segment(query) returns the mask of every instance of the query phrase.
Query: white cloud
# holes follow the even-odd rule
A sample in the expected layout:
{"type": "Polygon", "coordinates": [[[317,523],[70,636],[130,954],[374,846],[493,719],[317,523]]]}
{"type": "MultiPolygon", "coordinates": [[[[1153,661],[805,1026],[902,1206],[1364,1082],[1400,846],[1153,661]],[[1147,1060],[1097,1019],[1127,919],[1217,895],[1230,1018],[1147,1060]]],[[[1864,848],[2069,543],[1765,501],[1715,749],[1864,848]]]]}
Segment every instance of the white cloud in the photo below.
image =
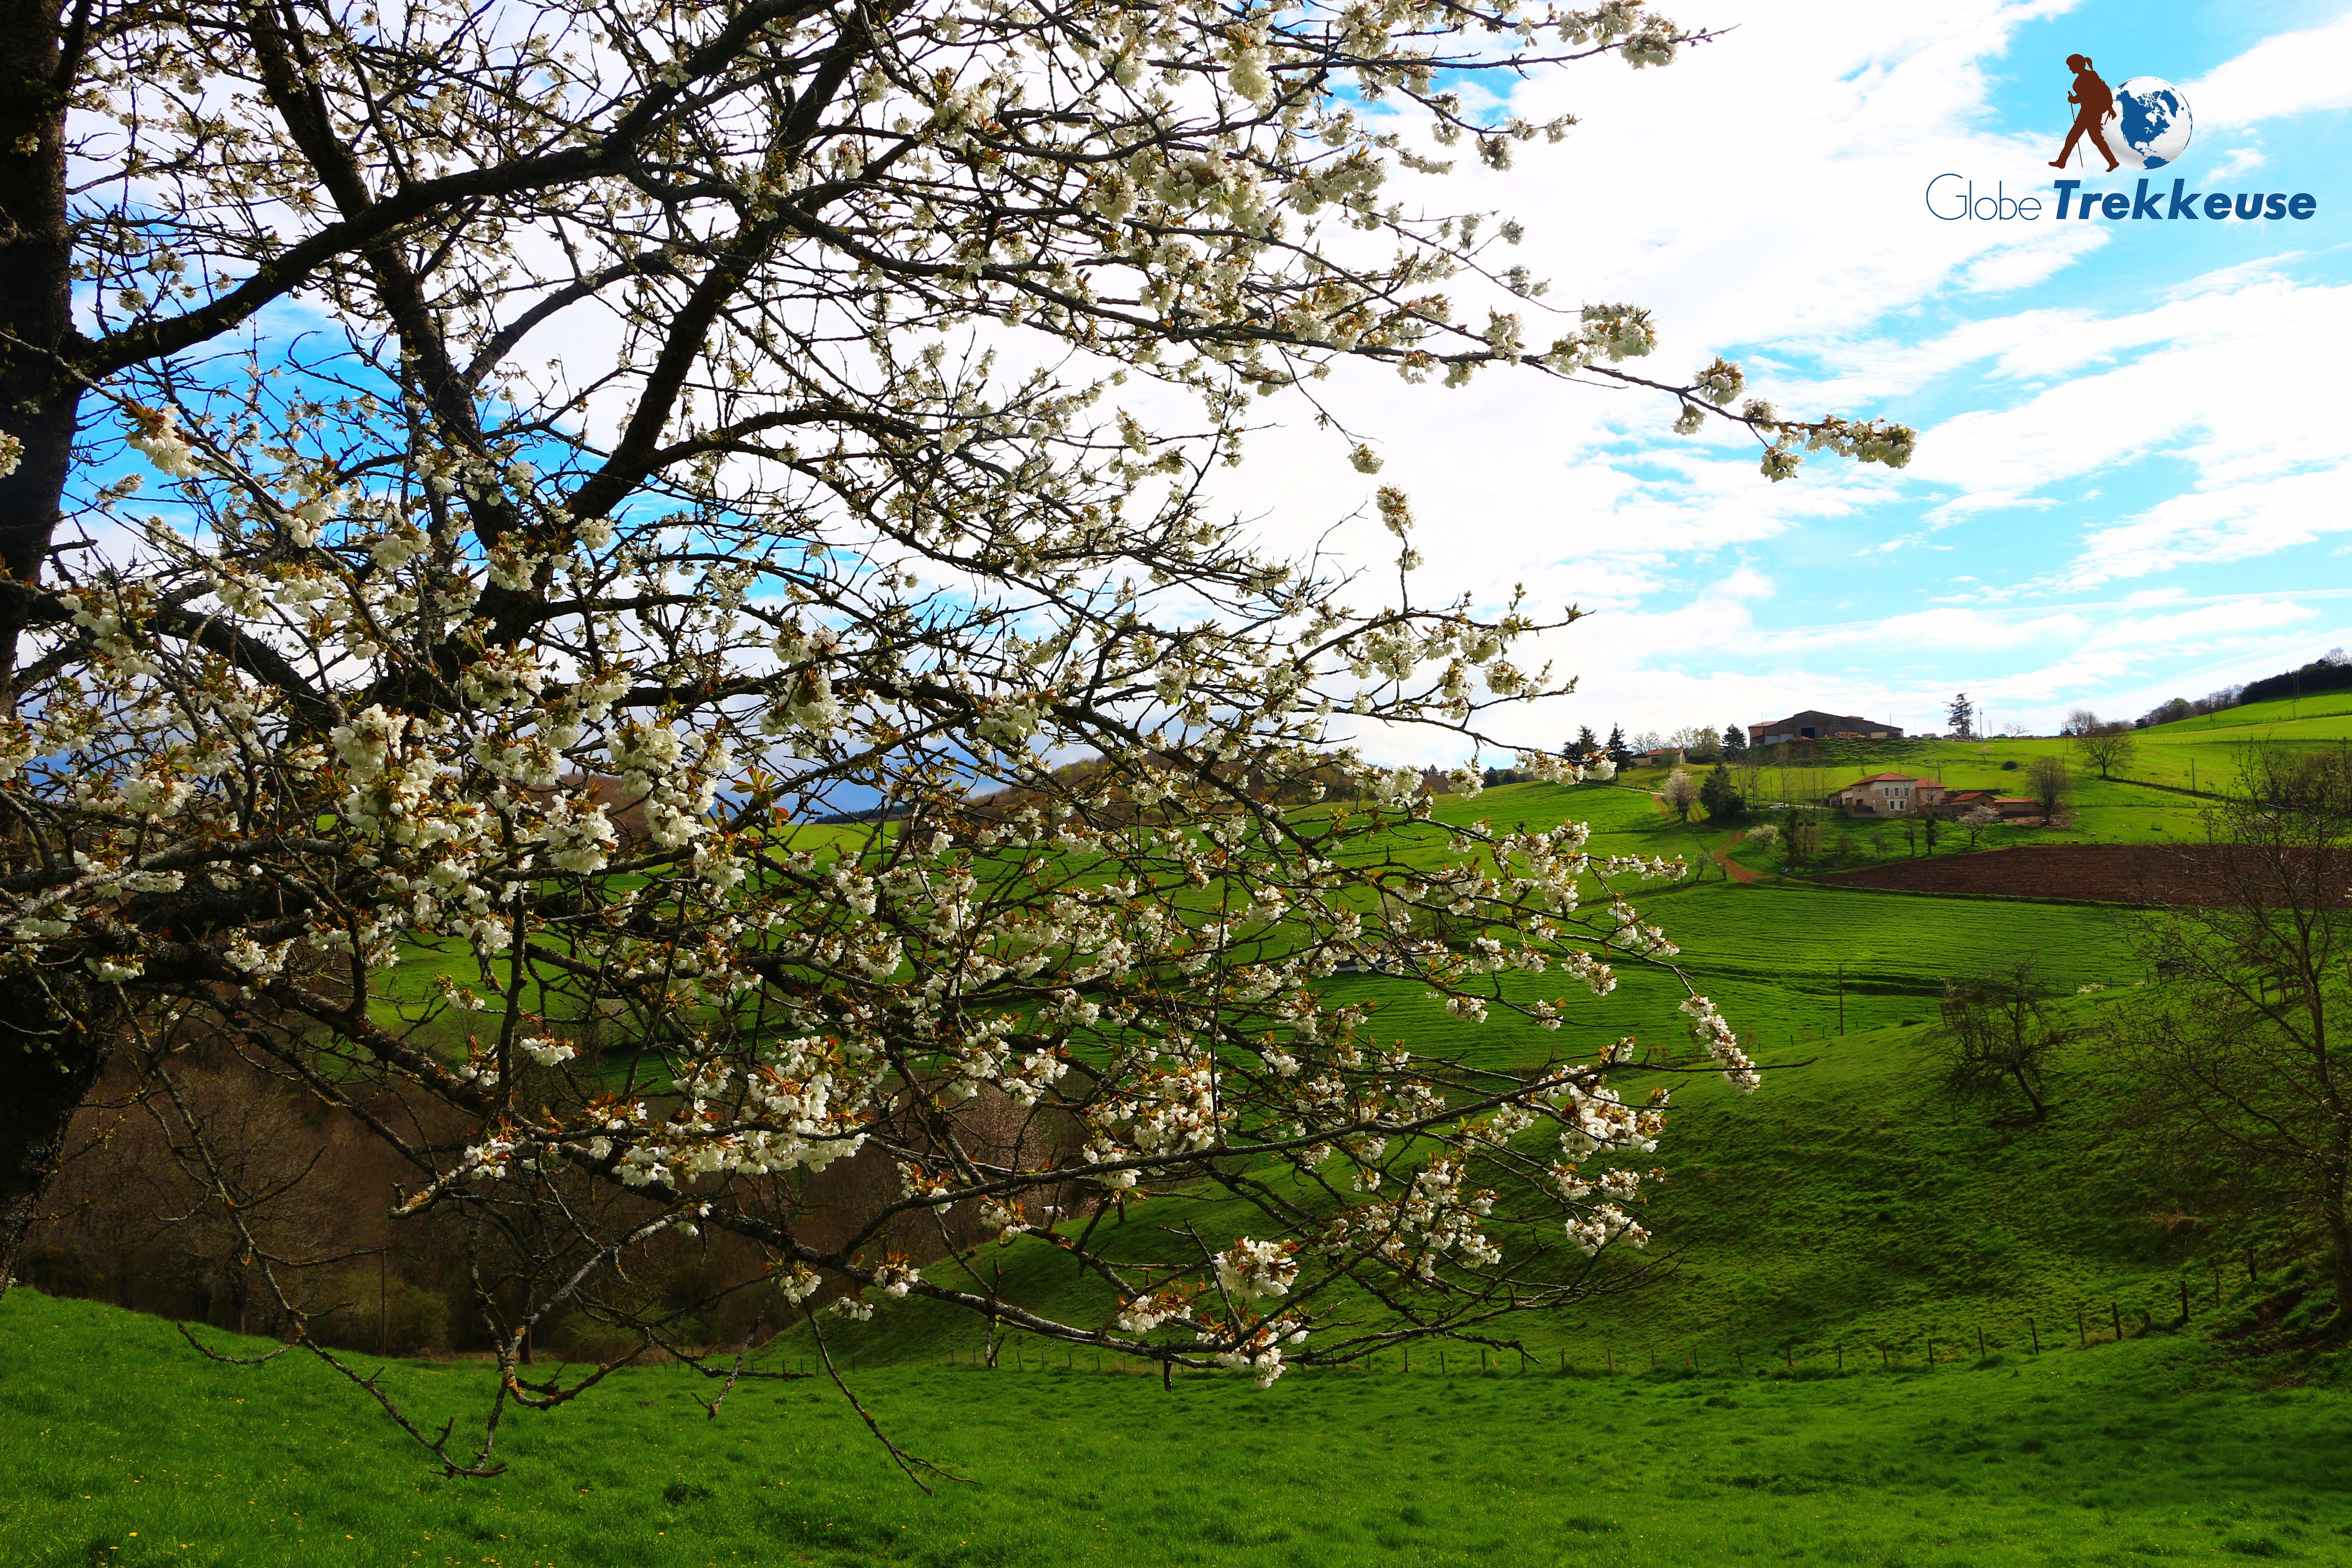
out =
{"type": "Polygon", "coordinates": [[[2323,533],[2352,531],[2352,512],[2343,502],[2347,485],[2352,482],[2352,463],[2339,462],[2326,468],[2175,495],[2134,516],[2092,532],[2082,553],[2064,570],[2063,583],[2077,587],[2195,564],[2240,561],[2311,542],[2323,533]]]}
{"type": "Polygon", "coordinates": [[[2217,184],[2265,166],[2268,161],[2263,150],[2257,147],[2248,146],[2226,149],[2222,162],[2213,167],[2205,176],[2206,182],[2217,184]]]}
{"type": "Polygon", "coordinates": [[[2267,121],[2352,105],[2352,16],[2324,26],[2273,36],[2182,88],[2201,134],[2243,127],[2267,121]]]}
{"type": "Polygon", "coordinates": [[[2224,646],[2241,640],[2232,634],[2273,629],[2315,617],[2319,612],[2307,605],[2284,600],[2255,598],[2204,605],[2172,615],[2127,617],[2108,622],[2097,628],[2082,645],[2085,650],[2154,647],[2159,645],[2193,647],[2224,646]]]}
{"type": "Polygon", "coordinates": [[[1927,431],[1915,468],[1921,477],[1965,488],[1929,517],[1951,517],[2032,502],[2045,487],[2105,472],[2158,449],[2180,459],[2191,472],[2191,489],[2142,513],[2092,531],[2081,553],[2056,582],[2072,589],[2160,570],[2187,561],[2241,560],[2352,525],[2329,491],[2352,479],[2339,416],[2324,401],[2301,393],[2302,376],[2352,352],[2352,288],[2295,286],[2254,262],[2239,270],[2234,290],[2190,286],[2151,310],[2114,318],[2011,319],[2017,336],[1999,359],[2001,368],[2031,367],[2055,383],[2008,406],[1974,408],[1927,431]]]}
{"type": "MultiPolygon", "coordinates": [[[[1606,611],[1546,644],[1583,689],[1528,716],[1523,742],[1579,722],[1727,722],[1729,710],[1834,705],[1938,729],[1948,685],[1964,684],[2036,722],[2088,696],[2207,679],[2180,663],[2284,658],[2316,624],[2301,594],[2032,607],[2101,583],[2256,559],[2342,528],[2352,458],[2319,384],[2352,347],[2352,294],[2331,251],[2284,251],[2321,226],[2238,226],[2266,255],[2213,265],[2172,282],[2141,232],[2106,224],[1940,222],[1927,211],[1923,186],[1934,172],[2047,197],[2047,125],[2012,134],[1989,110],[2009,34],[2069,5],[1979,0],[1934,9],[1789,2],[1748,6],[1736,31],[1661,73],[1581,68],[1522,87],[1513,106],[1530,120],[1571,110],[1582,121],[1564,149],[1528,148],[1508,177],[1469,165],[1447,180],[1400,179],[1391,194],[1431,210],[1501,208],[1528,226],[1521,259],[1557,283],[1549,306],[1625,298],[1654,308],[1664,348],[1641,373],[1676,381],[1717,351],[1742,353],[1755,389],[1791,411],[1912,415],[1925,432],[1918,459],[1901,476],[1816,457],[1796,482],[1761,483],[1752,446],[1717,435],[1675,441],[1654,395],[1497,373],[1450,393],[1349,366],[1318,395],[1378,446],[1423,520],[1417,597],[1496,604],[1520,583],[1537,604],[1606,611]],[[1843,572],[1881,574],[1849,595],[1814,584],[1833,531],[1843,572]],[[2039,552],[2013,569],[2006,547],[2031,537],[2039,552]],[[1883,614],[1907,589],[1934,607],[1883,614]]],[[[1373,484],[1345,467],[1346,439],[1302,422],[1264,433],[1220,492],[1277,537],[1302,544],[1366,502],[1373,484]]],[[[2263,118],[2231,104],[2293,48],[2341,53],[2350,21],[2270,41],[2187,87],[2206,136],[2263,118]]],[[[2352,62],[2286,68],[2264,113],[2297,113],[2334,103],[2352,62]]],[[[1338,531],[1339,546],[1385,563],[1386,538],[1368,521],[1338,531]]],[[[2261,138],[2234,130],[2218,179],[2261,166],[2261,138]]],[[[1456,319],[1483,319],[1483,299],[1458,288],[1456,319]]],[[[1523,309],[1532,340],[1554,329],[1541,310],[1523,309]]],[[[1393,577],[1383,563],[1367,575],[1366,599],[1393,577]]]]}

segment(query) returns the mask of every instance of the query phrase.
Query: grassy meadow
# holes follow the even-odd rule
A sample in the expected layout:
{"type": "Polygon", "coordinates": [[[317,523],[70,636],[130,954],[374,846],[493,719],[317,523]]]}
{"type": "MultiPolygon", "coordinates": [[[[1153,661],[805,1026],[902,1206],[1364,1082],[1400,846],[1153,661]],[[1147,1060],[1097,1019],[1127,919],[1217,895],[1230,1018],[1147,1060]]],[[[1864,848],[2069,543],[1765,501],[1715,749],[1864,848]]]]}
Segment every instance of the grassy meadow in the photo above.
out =
{"type": "MultiPolygon", "coordinates": [[[[712,1421],[692,1397],[709,1385],[678,1368],[634,1369],[557,1415],[509,1414],[501,1441],[512,1471],[491,1481],[446,1481],[352,1389],[299,1356],[248,1369],[199,1361],[161,1321],[17,1289],[0,1305],[10,1356],[0,1373],[0,1533],[12,1563],[254,1564],[1270,1563],[1727,1564],[1775,1560],[1916,1566],[2140,1563],[2155,1557],[2352,1562],[2352,1479],[2338,1357],[2278,1349],[2256,1324],[2299,1300],[2294,1269],[2215,1275],[2193,1236],[2166,1227],[2116,1149],[2124,1109],[2088,1049],[2059,1064],[2049,1123],[2020,1128],[1937,1099],[1921,1068],[1920,1029],[1897,1025],[1767,1052],[1766,1087],[1747,1098],[1704,1076],[1682,1082],[1660,1159],[1671,1174],[1644,1214],[1674,1279],[1513,1329],[1527,1356],[1425,1347],[1360,1368],[1297,1371],[1263,1394],[1239,1375],[1188,1374],[1165,1393],[1150,1372],[1017,1339],[983,1370],[980,1325],[910,1300],[827,1332],[854,1387],[895,1441],[965,1479],[926,1496],[903,1479],[831,1385],[818,1378],[743,1384],[712,1421]]],[[[393,1362],[381,1375],[429,1422],[478,1415],[487,1387],[482,1363],[393,1362]]],[[[1059,1254],[1033,1243],[986,1260],[1066,1309],[1097,1307],[1059,1254]]],[[[812,1346],[796,1333],[772,1342],[754,1363],[771,1373],[809,1370],[812,1346]]],[[[1164,1241],[1149,1202],[1128,1219],[1139,1251],[1164,1241]]],[[[2086,1023],[2115,1003],[2112,990],[2067,1004],[2086,1023]]],[[[1733,887],[1709,899],[1773,897],[1733,887]]]]}
{"type": "MultiPolygon", "coordinates": [[[[2074,770],[2074,799],[2063,827],[2001,826],[1984,830],[1974,838],[1978,849],[2056,843],[2156,844],[2200,841],[2210,798],[2235,784],[2243,749],[2251,743],[2297,750],[2338,746],[2352,737],[2352,693],[2331,693],[2313,698],[2259,703],[2134,731],[2136,753],[2108,779],[2097,776],[2069,741],[2053,737],[1997,738],[1966,742],[1916,740],[1846,748],[1836,763],[1763,767],[1756,790],[1769,820],[1772,803],[1812,801],[1867,774],[1884,771],[1935,777],[1954,789],[1994,789],[2007,795],[2030,794],[2026,768],[2036,756],[2062,756],[2074,770]]],[[[1906,837],[1898,820],[1843,819],[1831,824],[1824,856],[1811,869],[1840,869],[1929,854],[1923,837],[1906,837]]],[[[1734,836],[1699,824],[1677,826],[1685,852],[1696,860],[1734,836]]],[[[1668,768],[1641,768],[1620,775],[1627,791],[1651,792],[1664,783],[1668,768]]],[[[1964,853],[1969,835],[1947,824],[1934,854],[1964,853]]],[[[1758,871],[1778,870],[1778,857],[1734,849],[1734,858],[1758,871]]],[[[1473,815],[1492,815],[1484,808],[1498,790],[1470,807],[1473,815]]]]}
{"type": "MultiPolygon", "coordinates": [[[[854,1373],[862,1398],[897,1441],[956,1475],[927,1497],[907,1482],[830,1386],[808,1380],[740,1387],[710,1421],[674,1370],[625,1373],[596,1401],[513,1434],[513,1470],[491,1482],[443,1480],[319,1366],[292,1358],[247,1370],[195,1362],[160,1322],[18,1290],[0,1309],[16,1358],[0,1390],[11,1461],[0,1496],[0,1539],[23,1568],[79,1568],[91,1563],[315,1568],[321,1564],[656,1565],[819,1564],[1529,1564],[1683,1565],[1789,1562],[1951,1568],[2264,1557],[2326,1563],[2352,1558],[2352,1484],[2341,1464],[2346,1420],[2337,1389],[2261,1386],[2207,1346],[2164,1332],[2093,1347],[1835,1371],[1731,1366],[1439,1373],[1430,1368],[1296,1373],[1262,1394],[1242,1379],[1075,1372],[900,1365],[854,1373]]],[[[464,1369],[402,1363],[385,1380],[425,1409],[462,1407],[464,1369]]]]}
{"type": "MultiPolygon", "coordinates": [[[[358,1392],[298,1355],[247,1368],[199,1360],[162,1321],[17,1289],[0,1302],[0,1563],[34,1565],[604,1564],[1615,1564],[1852,1563],[1906,1568],[2260,1559],[2352,1563],[2352,1363],[2299,1333],[2316,1304],[2291,1258],[2221,1259],[2137,1173],[2127,1100],[2087,1041],[2060,1056],[2046,1123],[2022,1125],[1935,1092],[1927,1035],[1944,975],[2033,952],[2074,1023],[2095,1026],[2142,980],[2126,910],[2079,902],[1944,899],[1727,878],[1706,858],[1733,836],[1662,816],[1636,774],[1623,787],[1514,785],[1435,804],[1440,817],[1510,825],[1589,820],[1596,851],[1686,858],[1705,874],[1636,895],[1768,1068],[1764,1089],[1744,1098],[1694,1065],[1674,1016],[1671,976],[1628,966],[1614,997],[1575,1003],[1564,1034],[1450,1018],[1412,984],[1371,973],[1333,976],[1333,989],[1379,1005],[1377,1028],[1422,1048],[1514,1067],[1633,1033],[1644,1060],[1625,1084],[1674,1083],[1662,1184],[1641,1216],[1666,1268],[1651,1287],[1499,1330],[1525,1353],[1425,1346],[1363,1368],[1297,1370],[1263,1394],[1240,1375],[1159,1376],[1016,1337],[992,1371],[973,1364],[985,1326],[915,1300],[826,1331],[854,1387],[893,1439],[964,1479],[919,1491],[823,1378],[745,1384],[710,1420],[681,1369],[633,1368],[560,1413],[506,1416],[499,1479],[446,1481],[358,1392]]],[[[2352,715],[2243,711],[2145,732],[2136,777],[2210,781],[2245,737],[2325,743],[2352,732],[2352,715]]],[[[2146,840],[2197,832],[2197,798],[2142,784],[2085,782],[2072,830],[2000,829],[1988,842],[2146,840]]],[[[392,1361],[382,1378],[430,1425],[477,1417],[488,1383],[481,1363],[392,1361]]],[[[1108,1305],[1055,1249],[1033,1241],[991,1251],[982,1265],[1080,1316],[1108,1305]]],[[[1963,785],[2014,783],[2000,764],[2057,742],[1918,743],[1893,765],[1963,785]]],[[[1118,1222],[1137,1258],[1171,1245],[1150,1200],[1118,1222]]],[[[761,1371],[801,1372],[814,1348],[801,1330],[758,1352],[761,1371]]],[[[1206,1234],[1244,1225],[1239,1210],[1187,1208],[1206,1234]]],[[[433,956],[419,953],[403,981],[429,984],[433,956]]],[[[1397,861],[1432,852],[1402,837],[1397,861]]]]}

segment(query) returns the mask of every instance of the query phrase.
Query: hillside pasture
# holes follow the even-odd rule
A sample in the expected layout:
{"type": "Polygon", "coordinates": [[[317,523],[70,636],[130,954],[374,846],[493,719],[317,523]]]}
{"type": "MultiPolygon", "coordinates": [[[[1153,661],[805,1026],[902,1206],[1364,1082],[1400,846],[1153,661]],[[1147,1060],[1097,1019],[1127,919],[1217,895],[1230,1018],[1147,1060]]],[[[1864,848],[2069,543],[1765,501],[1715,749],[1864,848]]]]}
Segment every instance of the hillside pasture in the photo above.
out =
{"type": "MultiPolygon", "coordinates": [[[[1699,992],[1712,996],[1751,1047],[1792,1047],[1839,1033],[1841,991],[1846,1032],[1931,1020],[1946,978],[2033,955],[2048,983],[2060,990],[2128,985],[2144,977],[2121,911],[2092,905],[2021,900],[1969,900],[1780,883],[1696,882],[1634,896],[1635,907],[1682,949],[1673,963],[1699,992]]],[[[1497,977],[1496,995],[1516,1002],[1564,999],[1566,1026],[1555,1034],[1496,1011],[1483,1024],[1451,1016],[1413,982],[1374,974],[1335,976],[1327,984],[1333,997],[1379,1003],[1373,1033],[1409,1040],[1415,1048],[1501,1067],[1531,1065],[1553,1052],[1584,1053],[1629,1034],[1643,1047],[1672,1056],[1688,1049],[1675,1008],[1685,993],[1670,970],[1626,962],[1612,996],[1595,999],[1549,975],[1497,977]]]]}
{"type": "MultiPolygon", "coordinates": [[[[1469,1373],[1464,1365],[1294,1374],[1263,1394],[1238,1377],[1157,1378],[1103,1371],[917,1366],[854,1371],[859,1394],[893,1438],[962,1479],[918,1492],[829,1386],[807,1382],[745,1385],[708,1420],[685,1373],[625,1371],[589,1405],[509,1424],[510,1472],[490,1482],[441,1480],[383,1420],[353,1416],[349,1391],[299,1357],[244,1369],[194,1362],[162,1322],[18,1290],[0,1309],[17,1361],[0,1383],[0,1429],[15,1459],[0,1485],[0,1533],[23,1568],[297,1568],[462,1563],[572,1568],[1061,1564],[1316,1568],[1394,1563],[1685,1568],[1785,1561],[2006,1568],[2179,1557],[2342,1561],[2352,1520],[2334,1393],[2216,1382],[2209,1354],[2162,1334],[2094,1349],[1832,1371],[1715,1365],[1469,1373]]],[[[449,1402],[467,1369],[411,1363],[386,1367],[386,1384],[427,1410],[449,1402]]]]}
{"type": "MultiPolygon", "coordinates": [[[[2240,1362],[2249,1285],[2212,1271],[2197,1230],[2170,1227],[2113,1147],[2125,1108],[2087,1046],[2068,1047],[2053,1075],[2050,1121],[2022,1126],[1937,1093],[1927,1030],[1946,976],[2033,955],[2071,1020],[2088,1026],[2141,979],[2123,911],[2084,903],[1920,897],[1780,880],[1735,885],[1712,868],[1633,896],[1683,949],[1677,966],[1720,1005],[1767,1070],[1761,1090],[1739,1096],[1692,1053],[1675,1009],[1682,985],[1666,969],[1626,963],[1612,997],[1572,996],[1564,1030],[1450,1016],[1413,982],[1370,973],[1330,977],[1334,997],[1377,1003],[1372,1034],[1502,1070],[1634,1037],[1641,1059],[1619,1087],[1673,1092],[1659,1184],[1640,1216],[1672,1279],[1492,1330],[1527,1352],[1425,1345],[1355,1368],[1297,1370],[1261,1394],[1244,1378],[1188,1373],[1164,1393],[1154,1370],[1008,1335],[994,1371],[972,1365],[991,1337],[983,1319],[916,1300],[885,1302],[871,1323],[826,1321],[827,1344],[891,1436],[971,1480],[918,1492],[822,1379],[745,1384],[713,1421],[693,1399],[716,1386],[677,1368],[629,1369],[562,1415],[508,1417],[511,1474],[488,1484],[441,1481],[356,1392],[297,1355],[250,1369],[198,1361],[160,1321],[17,1289],[0,1307],[16,1361],[0,1379],[0,1432],[19,1461],[0,1483],[0,1537],[28,1564],[468,1564],[1268,1563],[1733,1564],[1774,1559],[1931,1568],[2241,1554],[2321,1562],[2352,1558],[2352,1485],[2342,1474],[2333,1390],[2259,1386],[2273,1377],[2331,1383],[2334,1360],[2240,1362]]],[[[1701,858],[1726,833],[1664,816],[1636,780],[1631,787],[1515,785],[1432,803],[1440,821],[1591,822],[1595,852],[1701,858]]],[[[1034,1237],[932,1267],[996,1279],[1045,1310],[1108,1316],[1108,1292],[1034,1237]]],[[[478,1409],[484,1367],[394,1361],[383,1375],[429,1422],[478,1409]]],[[[1191,1254],[1169,1205],[1141,1194],[1113,1220],[1133,1258],[1191,1254]]],[[[1181,1216],[1214,1245],[1251,1226],[1252,1210],[1203,1192],[1181,1216]]],[[[757,1352],[754,1370],[795,1373],[815,1364],[804,1326],[757,1352]]],[[[1409,831],[1377,849],[1404,867],[1440,851],[1409,831]]],[[[1556,975],[1504,979],[1508,998],[1559,995],[1556,975]]],[[[399,978],[416,995],[442,959],[420,952],[399,978]]],[[[1356,1300],[1329,1333],[1355,1333],[1378,1316],[1356,1300]]]]}

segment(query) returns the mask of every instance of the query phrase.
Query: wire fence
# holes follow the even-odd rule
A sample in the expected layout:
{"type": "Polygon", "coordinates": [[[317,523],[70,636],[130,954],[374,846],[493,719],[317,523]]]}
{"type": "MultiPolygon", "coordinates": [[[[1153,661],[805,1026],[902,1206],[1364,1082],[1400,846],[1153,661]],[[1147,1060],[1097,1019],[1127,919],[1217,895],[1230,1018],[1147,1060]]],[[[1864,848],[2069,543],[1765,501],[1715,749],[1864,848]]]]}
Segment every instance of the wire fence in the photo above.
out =
{"type": "MultiPolygon", "coordinates": [[[[1940,1326],[1886,1331],[1856,1331],[1816,1338],[1729,1335],[1719,1331],[1580,1340],[1576,1346],[1532,1349],[1462,1341],[1418,1340],[1341,1362],[1291,1361],[1293,1368],[1330,1375],[1496,1375],[1549,1373],[1558,1375],[1750,1373],[1822,1376],[1864,1372],[1916,1373],[1980,1366],[2000,1357],[2095,1349],[2151,1333],[2174,1333],[2228,1310],[2224,1278],[2242,1266],[2249,1289],[2264,1279],[2252,1247],[2242,1262],[2210,1262],[2210,1282],[2182,1272],[2137,1287],[2017,1310],[1951,1316],[1940,1326]]],[[[1027,1372],[1096,1373],[1162,1377],[1249,1375],[1246,1370],[1171,1367],[1159,1359],[1008,1333],[989,1348],[965,1343],[925,1353],[834,1341],[832,1362],[842,1372],[929,1365],[1027,1372]]],[[[823,1374],[823,1363],[813,1354],[753,1352],[761,1371],[823,1374]]]]}
{"type": "MultiPolygon", "coordinates": [[[[1834,1375],[1865,1372],[1918,1373],[1981,1366],[2006,1356],[2089,1350],[2152,1333],[2178,1331],[2224,1308],[2221,1276],[2216,1272],[2210,1300],[2183,1275],[2166,1288],[2161,1304],[2126,1306],[2120,1294],[2083,1300],[2053,1314],[2028,1313],[1893,1334],[1850,1333],[1812,1341],[1746,1341],[1724,1335],[1665,1336],[1535,1350],[1452,1342],[1410,1344],[1343,1362],[1293,1363],[1302,1369],[1339,1375],[1427,1375],[1709,1373],[1834,1375]]],[[[993,1351],[961,1345],[923,1358],[862,1358],[835,1348],[833,1360],[843,1371],[924,1364],[1021,1372],[1095,1373],[1161,1377],[1223,1375],[1223,1369],[1172,1368],[1159,1359],[1009,1337],[993,1351]]],[[[789,1358],[786,1369],[817,1373],[823,1367],[814,1356],[789,1358]]]]}

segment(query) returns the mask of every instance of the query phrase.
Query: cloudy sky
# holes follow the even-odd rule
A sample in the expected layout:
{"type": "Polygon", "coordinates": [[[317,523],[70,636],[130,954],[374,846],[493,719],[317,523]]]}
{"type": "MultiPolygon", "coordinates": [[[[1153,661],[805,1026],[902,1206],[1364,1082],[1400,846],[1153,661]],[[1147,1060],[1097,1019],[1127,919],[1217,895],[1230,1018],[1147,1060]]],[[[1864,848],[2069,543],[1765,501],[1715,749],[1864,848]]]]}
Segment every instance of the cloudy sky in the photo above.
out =
{"type": "MultiPolygon", "coordinates": [[[[1654,371],[1679,377],[1723,352],[1787,411],[1895,417],[1921,430],[1918,459],[1900,474],[1816,456],[1795,480],[1764,482],[1751,445],[1669,433],[1670,410],[1643,397],[1505,374],[1453,392],[1365,373],[1329,390],[1415,500],[1428,566],[1417,591],[1495,601],[1523,582],[1539,602],[1598,611],[1547,649],[1582,687],[1522,720],[1511,739],[1551,739],[1560,727],[1748,722],[1813,706],[1940,730],[1948,698],[1963,688],[1997,718],[2044,728],[2077,704],[2121,715],[2291,667],[2352,638],[2352,429],[2335,374],[2352,368],[2352,5],[2268,0],[2211,4],[1951,0],[1936,6],[1660,0],[1677,21],[1731,29],[1663,72],[1593,62],[1518,89],[1520,113],[1580,117],[1563,146],[1529,148],[1512,174],[1456,176],[1424,193],[1431,206],[1501,208],[1527,225],[1520,258],[1555,283],[1549,304],[1624,300],[1652,307],[1665,337],[1654,371]],[[2112,83],[2154,76],[2179,86],[2195,113],[2195,138],[2158,188],[2315,195],[2311,219],[2201,221],[1940,221],[1925,200],[1932,178],[1956,173],[1978,193],[2048,197],[2070,112],[2065,57],[2079,51],[2112,83]]],[[[1227,498],[1273,536],[1306,539],[1363,504],[1371,482],[1346,469],[1338,436],[1297,426],[1266,432],[1227,498]]],[[[1388,542],[1367,523],[1339,531],[1370,562],[1388,542]]]]}

